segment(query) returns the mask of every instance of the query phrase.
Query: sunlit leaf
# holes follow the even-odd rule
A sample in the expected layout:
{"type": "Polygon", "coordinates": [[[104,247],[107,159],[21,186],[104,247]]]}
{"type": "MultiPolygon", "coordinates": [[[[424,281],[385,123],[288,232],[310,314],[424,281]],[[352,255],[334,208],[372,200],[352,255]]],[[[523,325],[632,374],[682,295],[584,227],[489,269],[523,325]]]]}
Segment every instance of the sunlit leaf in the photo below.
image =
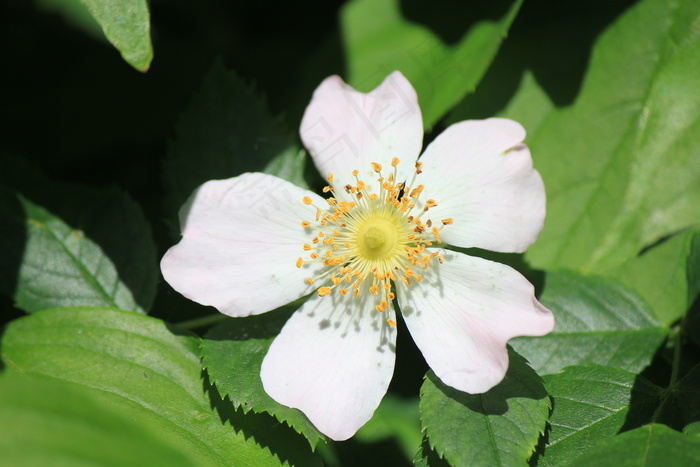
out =
{"type": "Polygon", "coordinates": [[[669,325],[683,316],[696,298],[697,292],[691,276],[695,270],[700,269],[698,262],[700,258],[697,253],[693,251],[693,244],[700,240],[700,232],[691,230],[674,236],[635,257],[616,268],[605,273],[606,276],[614,278],[636,292],[650,305],[658,319],[665,324],[669,325]]]}
{"type": "Polygon", "coordinates": [[[134,420],[157,428],[166,438],[182,445],[196,466],[279,465],[281,461],[302,465],[315,465],[316,460],[302,439],[287,428],[276,423],[251,416],[223,412],[212,409],[221,400],[217,393],[210,396],[202,379],[198,353],[199,339],[173,329],[159,320],[120,310],[75,308],[42,311],[11,322],[2,338],[2,356],[7,367],[29,375],[42,375],[92,388],[115,408],[134,420]]]}
{"type": "Polygon", "coordinates": [[[158,424],[148,417],[132,418],[129,412],[120,410],[91,388],[48,378],[30,378],[16,374],[3,374],[0,378],[0,451],[2,455],[2,464],[8,466],[41,467],[51,465],[75,466],[88,464],[106,466],[197,467],[195,463],[178,443],[170,441],[159,433],[158,424]]]}
{"type": "Polygon", "coordinates": [[[462,466],[499,466],[524,465],[534,451],[540,436],[544,431],[551,405],[542,381],[521,356],[510,350],[509,369],[504,381],[486,393],[473,395],[458,391],[444,384],[430,370],[421,389],[421,402],[420,406],[423,429],[428,438],[430,447],[452,464],[462,466]]]}
{"type": "Polygon", "coordinates": [[[445,44],[441,38],[424,26],[410,22],[401,15],[399,0],[355,0],[344,6],[341,15],[342,32],[345,45],[349,83],[364,93],[374,88],[390,73],[395,70],[401,71],[413,85],[417,92],[425,127],[430,128],[450,109],[468,93],[473,92],[496,54],[522,4],[522,0],[515,0],[499,21],[487,20],[479,21],[454,45],[445,44]]]}
{"type": "Polygon", "coordinates": [[[92,15],[100,25],[106,37],[120,52],[125,61],[138,70],[143,71],[148,71],[153,55],[150,34],[150,17],[147,0],[80,0],[88,9],[92,15]]]}
{"type": "MultiPolygon", "coordinates": [[[[700,150],[700,36],[696,32],[700,14],[700,3],[694,0],[645,0],[638,3],[608,28],[595,44],[587,73],[580,94],[571,108],[551,109],[536,128],[530,129],[527,141],[532,150],[536,167],[542,175],[547,189],[548,203],[545,227],[538,241],[529,251],[527,257],[536,267],[577,269],[586,272],[601,272],[615,268],[636,255],[639,251],[664,237],[700,222],[700,158],[696,157],[700,150]]],[[[532,90],[522,89],[531,96],[532,90]]]]}
{"type": "Polygon", "coordinates": [[[569,367],[562,373],[545,377],[546,387],[554,402],[554,407],[550,420],[551,429],[548,433],[548,442],[543,455],[539,458],[538,465],[545,466],[559,466],[585,452],[601,440],[606,439],[617,434],[626,422],[632,398],[653,401],[660,393],[660,389],[649,383],[635,384],[636,375],[620,369],[595,365],[569,367]]]}
{"type": "Polygon", "coordinates": [[[268,412],[279,420],[285,422],[307,438],[312,447],[323,437],[305,416],[298,410],[281,405],[268,396],[263,388],[260,376],[260,367],[270,345],[288,318],[294,307],[290,307],[261,315],[243,318],[229,319],[212,328],[206,335],[201,345],[202,362],[211,380],[216,386],[222,396],[227,396],[236,408],[240,407],[243,411],[268,412]]]}
{"type": "Polygon", "coordinates": [[[540,374],[557,373],[567,366],[593,363],[620,368],[632,372],[638,372],[648,364],[669,330],[657,322],[647,304],[626,288],[612,281],[594,277],[588,277],[569,272],[552,272],[547,274],[544,292],[540,298],[543,304],[553,311],[555,318],[555,330],[546,336],[535,338],[523,337],[512,340],[511,345],[531,362],[533,368],[540,374]]]}
{"type": "Polygon", "coordinates": [[[662,424],[651,424],[618,435],[600,442],[592,449],[582,456],[573,460],[569,465],[579,467],[585,466],[598,467],[641,467],[672,466],[687,466],[700,465],[700,437],[680,433],[662,424]]]}

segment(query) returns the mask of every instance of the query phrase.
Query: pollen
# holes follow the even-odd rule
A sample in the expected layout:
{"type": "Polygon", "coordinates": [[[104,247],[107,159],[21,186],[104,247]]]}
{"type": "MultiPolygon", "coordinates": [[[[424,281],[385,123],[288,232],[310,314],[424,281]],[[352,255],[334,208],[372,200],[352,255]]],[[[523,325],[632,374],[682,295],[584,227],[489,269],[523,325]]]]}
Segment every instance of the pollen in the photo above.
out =
{"type": "MultiPolygon", "coordinates": [[[[341,185],[342,189],[337,192],[332,184],[336,177],[329,173],[326,180],[329,184],[323,191],[330,194],[325,210],[314,204],[309,196],[302,197],[302,203],[313,208],[315,222],[302,221],[301,225],[310,231],[311,242],[300,245],[302,257],[297,258],[295,265],[299,269],[306,263],[319,263],[323,266],[317,276],[304,279],[308,285],[321,284],[317,291],[319,296],[324,297],[334,294],[347,300],[368,297],[375,311],[383,314],[395,299],[394,284],[399,281],[409,287],[419,283],[425,274],[430,274],[430,264],[441,264],[444,256],[431,246],[441,243],[440,235],[443,228],[453,223],[453,218],[430,220],[429,214],[438,204],[435,199],[422,200],[427,187],[416,182],[423,169],[423,164],[417,161],[411,181],[397,181],[397,170],[400,160],[394,157],[387,172],[378,162],[371,162],[372,176],[368,179],[360,179],[360,170],[353,170],[354,184],[341,185]]],[[[389,326],[395,326],[397,322],[387,319],[389,326]]]]}

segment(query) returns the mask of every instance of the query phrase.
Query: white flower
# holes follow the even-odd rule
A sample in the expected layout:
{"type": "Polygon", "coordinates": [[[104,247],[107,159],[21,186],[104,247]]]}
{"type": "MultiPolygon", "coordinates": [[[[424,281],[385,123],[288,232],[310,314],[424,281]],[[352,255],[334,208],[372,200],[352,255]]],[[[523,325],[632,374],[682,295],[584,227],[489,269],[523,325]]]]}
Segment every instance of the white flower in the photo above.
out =
{"type": "Polygon", "coordinates": [[[504,119],[466,121],[450,126],[429,145],[418,163],[423,131],[416,93],[404,76],[395,71],[369,94],[358,93],[335,75],[326,79],[315,92],[302,120],[300,135],[316,165],[329,182],[328,200],[276,177],[252,172],[227,180],[209,181],[199,188],[181,212],[182,240],[168,251],[160,264],[166,281],[185,296],[236,318],[263,313],[317,290],[289,320],[274,341],[262,365],[261,376],[266,393],[282,404],[301,410],[321,432],[336,440],[348,439],[370,418],[388,388],[395,361],[395,302],[426,361],[444,383],[464,392],[483,393],[502,381],[508,366],[506,342],[516,336],[541,336],[553,330],[553,315],[535,299],[533,287],[522,275],[508,266],[440,248],[442,244],[504,252],[522,252],[537,239],[545,217],[545,195],[541,177],[533,168],[529,150],[522,142],[526,133],[518,123],[504,119]]]}

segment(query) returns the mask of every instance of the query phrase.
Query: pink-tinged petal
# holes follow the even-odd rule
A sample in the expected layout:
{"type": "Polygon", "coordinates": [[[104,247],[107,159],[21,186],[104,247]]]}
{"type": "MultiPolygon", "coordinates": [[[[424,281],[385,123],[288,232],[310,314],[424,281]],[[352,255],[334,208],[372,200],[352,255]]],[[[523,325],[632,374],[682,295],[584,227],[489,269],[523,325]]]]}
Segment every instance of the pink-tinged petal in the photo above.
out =
{"type": "Polygon", "coordinates": [[[499,252],[523,252],[536,240],[543,225],[546,211],[544,184],[539,174],[532,166],[532,160],[529,150],[522,142],[525,137],[525,131],[520,124],[511,120],[494,118],[480,121],[465,121],[450,126],[431,143],[420,160],[424,165],[423,172],[418,181],[426,187],[422,200],[433,199],[439,204],[430,210],[427,215],[434,223],[446,218],[454,218],[454,223],[444,228],[441,234],[442,240],[449,244],[462,247],[476,247],[499,252]]]}
{"type": "Polygon", "coordinates": [[[414,340],[430,367],[444,383],[458,390],[474,394],[487,391],[504,379],[508,366],[507,341],[517,336],[543,336],[554,328],[553,314],[538,302],[534,295],[533,286],[519,273],[508,266],[455,252],[446,252],[443,264],[432,261],[421,282],[407,286],[400,281],[396,282],[398,299],[402,314],[414,340]]]}
{"type": "Polygon", "coordinates": [[[302,246],[310,242],[314,231],[302,228],[301,221],[314,221],[315,208],[304,204],[302,200],[308,195],[319,208],[328,205],[322,198],[274,176],[258,173],[248,173],[231,179],[209,181],[197,189],[180,213],[182,233],[182,241],[169,249],[161,261],[161,270],[166,281],[176,290],[186,297],[201,304],[214,306],[221,312],[230,316],[239,317],[266,312],[303,296],[316,287],[307,285],[304,278],[315,276],[322,267],[319,263],[305,262],[300,269],[295,266],[298,257],[308,258],[302,246]]]}
{"type": "Polygon", "coordinates": [[[397,180],[403,180],[415,170],[414,165],[421,150],[423,133],[422,119],[415,90],[404,76],[398,71],[392,73],[376,88],[368,94],[358,92],[343,82],[339,76],[332,76],[324,80],[314,93],[302,119],[300,135],[322,176],[332,173],[335,178],[334,185],[338,187],[356,183],[351,174],[354,169],[360,170],[360,178],[368,184],[378,178],[371,168],[371,161],[381,164],[388,175],[391,169],[392,158],[398,157],[401,161],[397,169],[397,180]]]}
{"type": "Polygon", "coordinates": [[[394,369],[396,328],[389,325],[387,319],[396,320],[392,306],[381,313],[374,309],[374,298],[365,289],[362,297],[340,296],[336,292],[326,297],[314,296],[291,317],[271,346],[262,364],[261,377],[265,392],[281,404],[301,410],[322,433],[335,440],[346,440],[371,418],[387,390],[394,369]]]}

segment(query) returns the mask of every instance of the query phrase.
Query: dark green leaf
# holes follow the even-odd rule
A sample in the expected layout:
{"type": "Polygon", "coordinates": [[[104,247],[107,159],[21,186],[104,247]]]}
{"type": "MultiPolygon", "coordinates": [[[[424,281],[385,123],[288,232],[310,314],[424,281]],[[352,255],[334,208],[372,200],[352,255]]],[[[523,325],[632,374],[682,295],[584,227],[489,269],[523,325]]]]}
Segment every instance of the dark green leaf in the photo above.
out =
{"type": "Polygon", "coordinates": [[[473,92],[496,54],[522,4],[522,0],[515,0],[499,21],[488,20],[478,21],[455,45],[449,45],[427,28],[409,21],[402,17],[398,0],[354,0],[344,7],[341,14],[341,21],[347,57],[349,83],[361,91],[366,92],[374,88],[393,70],[400,70],[416,88],[426,130],[430,128],[468,93],[473,92]]]}
{"type": "Polygon", "coordinates": [[[420,406],[423,429],[428,438],[430,447],[451,464],[457,466],[469,466],[526,465],[538,442],[540,436],[544,431],[551,407],[549,398],[541,380],[522,357],[511,350],[509,369],[504,381],[486,393],[478,395],[463,393],[445,385],[430,370],[421,389],[421,402],[420,406]]]}
{"type": "Polygon", "coordinates": [[[685,435],[660,424],[653,424],[641,427],[601,441],[592,449],[582,456],[575,459],[570,465],[578,467],[584,466],[601,467],[647,467],[670,466],[691,466],[700,465],[700,437],[691,435],[685,435]]]}
{"type": "Polygon", "coordinates": [[[106,37],[120,52],[124,60],[139,71],[148,71],[153,57],[153,51],[150,36],[150,17],[147,0],[80,0],[87,8],[100,25],[106,37]]]}
{"type": "Polygon", "coordinates": [[[43,375],[92,388],[105,400],[137,422],[141,419],[147,426],[157,426],[164,437],[182,445],[184,451],[189,453],[194,464],[199,466],[248,465],[279,465],[280,461],[287,461],[291,464],[314,465],[316,460],[300,438],[290,430],[276,423],[267,423],[239,414],[228,414],[212,409],[221,398],[217,394],[209,395],[201,378],[201,368],[198,353],[199,339],[170,328],[159,320],[120,310],[75,308],[43,311],[12,322],[7,328],[2,340],[2,354],[7,367],[29,375],[43,375]]]}
{"type": "Polygon", "coordinates": [[[169,440],[159,432],[157,423],[146,417],[135,419],[97,394],[93,389],[48,378],[30,378],[16,374],[5,374],[0,377],[0,451],[2,455],[1,464],[8,466],[41,467],[52,465],[79,466],[79,465],[164,467],[179,466],[185,467],[197,465],[175,440],[169,440]]]}
{"type": "Polygon", "coordinates": [[[68,225],[61,219],[22,197],[2,190],[0,194],[0,224],[2,228],[0,248],[4,259],[0,268],[1,290],[15,299],[17,307],[29,312],[56,307],[81,306],[108,306],[143,312],[143,308],[135,300],[135,293],[144,306],[149,307],[153,299],[157,272],[154,259],[154,248],[148,227],[137,205],[127,197],[121,195],[109,198],[99,218],[85,219],[88,225],[75,228],[68,225]],[[86,237],[83,227],[93,233],[109,246],[133,288],[134,293],[120,277],[114,263],[91,238],[86,237]]]}
{"type": "Polygon", "coordinates": [[[595,365],[567,367],[562,373],[545,377],[546,387],[553,400],[553,410],[550,420],[551,430],[548,434],[548,443],[543,455],[539,459],[538,466],[559,466],[587,451],[599,441],[616,435],[625,424],[632,399],[652,402],[660,393],[660,389],[648,383],[640,383],[635,385],[636,375],[620,369],[595,365]]]}
{"type": "Polygon", "coordinates": [[[420,447],[413,460],[415,467],[448,467],[450,464],[446,461],[438,456],[436,452],[430,447],[428,440],[424,436],[420,447]]]}
{"type": "Polygon", "coordinates": [[[258,316],[230,319],[220,323],[209,331],[202,342],[201,349],[203,365],[222,396],[228,396],[235,407],[239,407],[245,412],[252,410],[257,413],[268,412],[279,420],[285,422],[307,438],[312,447],[323,437],[300,411],[281,405],[268,396],[264,391],[260,377],[260,367],[270,345],[288,318],[294,307],[289,307],[258,316]]]}
{"type": "Polygon", "coordinates": [[[196,188],[208,180],[230,178],[245,172],[260,171],[267,167],[267,172],[297,181],[302,178],[304,160],[289,133],[280,120],[271,116],[264,101],[236,74],[226,70],[220,62],[216,62],[205,78],[199,90],[178,123],[176,139],[168,145],[167,157],[164,162],[164,183],[166,191],[166,207],[168,218],[173,223],[177,218],[177,212],[196,188]]]}
{"type": "Polygon", "coordinates": [[[572,107],[551,110],[545,117],[538,116],[542,123],[530,131],[527,141],[532,150],[535,166],[543,176],[548,194],[547,221],[539,240],[529,251],[527,257],[537,268],[567,268],[590,272],[603,272],[614,268],[637,255],[640,250],[664,237],[700,222],[700,158],[696,157],[700,150],[700,37],[695,30],[700,14],[700,4],[695,0],[643,0],[628,10],[596,42],[580,94],[572,107]]]}
{"type": "Polygon", "coordinates": [[[590,363],[616,367],[636,373],[648,365],[657,349],[668,333],[668,329],[656,321],[648,307],[639,297],[622,286],[612,281],[594,277],[588,277],[569,272],[553,272],[547,274],[544,292],[541,298],[542,303],[553,311],[555,318],[555,327],[553,332],[546,336],[538,338],[523,337],[512,340],[511,345],[528,359],[539,374],[557,373],[567,366],[590,363]]]}

